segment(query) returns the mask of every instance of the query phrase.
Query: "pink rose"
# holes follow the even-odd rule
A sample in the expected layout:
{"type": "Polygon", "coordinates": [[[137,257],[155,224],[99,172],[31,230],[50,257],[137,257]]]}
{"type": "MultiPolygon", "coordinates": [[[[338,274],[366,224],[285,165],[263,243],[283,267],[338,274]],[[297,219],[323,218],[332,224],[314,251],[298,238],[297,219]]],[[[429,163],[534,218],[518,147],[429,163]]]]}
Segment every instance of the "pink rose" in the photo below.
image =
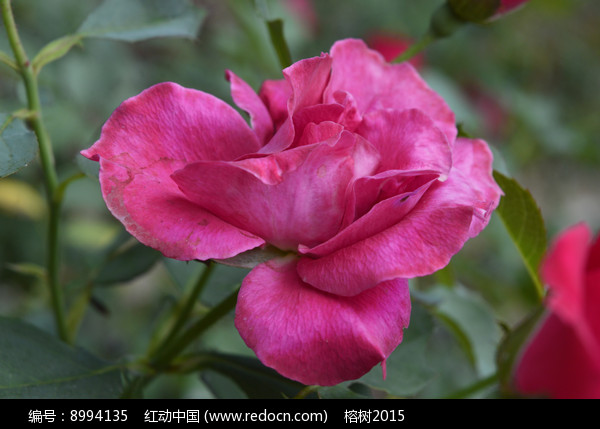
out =
{"type": "Polygon", "coordinates": [[[527,345],[515,371],[516,388],[524,394],[541,394],[556,398],[600,398],[600,235],[592,242],[590,229],[584,224],[578,224],[563,232],[556,241],[543,262],[541,272],[543,279],[550,289],[547,304],[549,312],[527,345]]]}
{"type": "Polygon", "coordinates": [[[407,278],[429,274],[445,266],[465,242],[484,228],[502,193],[491,177],[492,154],[484,141],[458,138],[453,113],[439,95],[432,91],[409,64],[390,65],[361,41],[352,39],[336,42],[329,53],[299,61],[283,71],[284,79],[264,82],[258,95],[235,74],[228,72],[234,102],[250,115],[252,129],[232,107],[208,94],[169,83],[155,85],[120,105],[104,125],[100,140],[81,154],[100,163],[100,183],[108,208],[137,239],[170,257],[185,260],[228,259],[254,248],[278,248],[284,256],[256,265],[244,280],[238,298],[235,323],[243,339],[263,363],[286,376],[306,384],[330,385],[359,377],[387,358],[401,341],[403,330],[409,324],[410,304],[407,278]]]}

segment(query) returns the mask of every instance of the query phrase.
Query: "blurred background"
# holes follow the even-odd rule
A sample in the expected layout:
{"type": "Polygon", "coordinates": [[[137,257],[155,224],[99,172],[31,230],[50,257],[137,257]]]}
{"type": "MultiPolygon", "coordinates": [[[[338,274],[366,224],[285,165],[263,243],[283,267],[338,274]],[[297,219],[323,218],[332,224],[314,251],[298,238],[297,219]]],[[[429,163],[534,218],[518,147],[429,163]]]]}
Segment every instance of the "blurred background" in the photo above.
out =
{"type": "MultiPolygon", "coordinates": [[[[532,192],[544,215],[549,239],[566,226],[585,220],[597,232],[600,224],[600,2],[580,0],[532,0],[521,9],[487,25],[470,25],[430,47],[415,63],[425,80],[447,100],[465,131],[489,142],[495,153],[495,168],[513,177],[532,192]]],[[[161,81],[171,81],[207,92],[232,103],[224,73],[229,68],[257,90],[263,80],[283,77],[263,20],[251,0],[192,1],[206,13],[196,39],[165,38],[133,43],[89,38],[61,59],[46,66],[39,77],[44,117],[54,145],[59,176],[64,179],[84,167],[78,153],[97,140],[102,124],[122,101],[161,81]]],[[[165,310],[204,269],[202,264],[173,261],[128,240],[121,225],[107,212],[95,173],[72,184],[67,191],[62,220],[62,278],[71,304],[93,283],[93,304],[86,313],[76,342],[106,360],[118,361],[142,354],[165,310]]],[[[427,29],[430,16],[443,0],[306,0],[266,1],[261,14],[284,20],[284,32],[294,61],[327,52],[336,39],[361,38],[374,47],[417,39],[427,29]]],[[[0,181],[0,315],[22,318],[51,333],[54,327],[39,269],[44,263],[46,223],[42,174],[37,162],[0,181]]],[[[495,214],[488,228],[451,261],[451,275],[483,306],[490,309],[492,320],[513,327],[535,304],[534,288],[515,248],[495,214]]],[[[436,396],[460,387],[492,370],[473,364],[447,327],[416,309],[406,338],[407,343],[430,323],[428,342],[413,349],[428,356],[428,370],[437,372],[429,381],[391,393],[398,395],[436,396]],[[451,357],[443,362],[434,356],[441,352],[451,357]]],[[[98,0],[14,0],[14,13],[26,50],[31,56],[53,39],[76,32],[88,14],[102,2],[98,0]]],[[[169,376],[150,386],[148,397],[247,397],[247,393],[215,371],[204,371],[198,376],[169,376]]],[[[236,333],[231,315],[212,329],[198,348],[253,357],[236,333]]],[[[26,105],[23,85],[15,72],[0,63],[0,112],[9,113],[26,105]]],[[[240,283],[247,271],[219,266],[201,300],[204,305],[214,305],[240,283]]],[[[415,289],[439,282],[439,278],[415,280],[415,289]]],[[[10,52],[3,26],[0,33],[0,50],[10,52]]],[[[492,346],[474,353],[491,361],[492,346]]],[[[490,328],[497,341],[498,326],[490,328]]]]}

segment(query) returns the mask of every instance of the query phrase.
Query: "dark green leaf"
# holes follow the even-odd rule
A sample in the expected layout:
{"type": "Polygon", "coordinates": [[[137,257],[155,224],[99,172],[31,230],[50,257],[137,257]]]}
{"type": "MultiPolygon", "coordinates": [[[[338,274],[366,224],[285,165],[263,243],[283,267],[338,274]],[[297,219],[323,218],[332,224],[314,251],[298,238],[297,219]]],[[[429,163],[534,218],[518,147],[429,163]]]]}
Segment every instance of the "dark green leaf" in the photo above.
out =
{"type": "Polygon", "coordinates": [[[201,377],[202,382],[206,385],[209,391],[213,394],[215,398],[222,399],[248,399],[247,395],[240,389],[234,381],[218,372],[209,369],[202,372],[201,377]]]}
{"type": "Polygon", "coordinates": [[[217,262],[226,265],[243,268],[253,268],[258,265],[272,259],[285,256],[287,253],[272,246],[267,246],[263,248],[261,247],[249,250],[227,259],[215,260],[217,262]]]}
{"type": "Polygon", "coordinates": [[[517,358],[523,346],[544,315],[545,308],[541,305],[533,311],[520,323],[512,330],[506,333],[498,348],[496,356],[498,371],[498,376],[502,390],[506,393],[511,393],[513,369],[517,358]]]}
{"type": "Polygon", "coordinates": [[[0,317],[0,394],[0,398],[117,398],[121,389],[121,372],[118,368],[98,359],[81,348],[73,348],[59,341],[54,337],[32,326],[14,319],[0,317]]]}
{"type": "Polygon", "coordinates": [[[464,287],[458,285],[451,289],[444,287],[437,287],[427,292],[428,298],[437,301],[431,308],[432,313],[453,335],[475,368],[480,376],[486,376],[495,372],[495,352],[501,336],[500,328],[497,323],[492,310],[479,296],[464,287]]]}
{"type": "MultiPolygon", "coordinates": [[[[131,238],[129,240],[111,252],[94,280],[95,284],[105,285],[126,282],[146,272],[159,260],[160,256],[159,252],[142,244],[131,238]]],[[[117,238],[117,243],[122,239],[117,238]]]]}
{"type": "Polygon", "coordinates": [[[543,218],[540,210],[530,192],[520,186],[516,180],[505,176],[498,171],[494,171],[494,178],[505,194],[502,198],[496,212],[500,217],[517,248],[536,287],[539,295],[543,297],[543,286],[539,276],[538,268],[547,246],[546,232],[543,218]]]}
{"type": "Polygon", "coordinates": [[[186,0],[106,0],[91,13],[78,30],[78,34],[87,37],[97,37],[131,42],[135,42],[152,38],[163,37],[178,37],[194,39],[205,16],[205,11],[196,7],[186,0]]]}
{"type": "Polygon", "coordinates": [[[37,142],[34,133],[26,128],[22,121],[0,113],[0,177],[4,177],[14,173],[28,164],[35,159],[37,152],[37,142]]]}
{"type": "Polygon", "coordinates": [[[74,45],[79,44],[83,36],[79,35],[67,35],[51,42],[41,49],[34,59],[32,61],[32,65],[36,74],[39,73],[43,66],[62,57],[67,54],[74,45]]]}
{"type": "Polygon", "coordinates": [[[372,397],[355,392],[348,387],[350,386],[342,385],[335,385],[337,386],[325,387],[319,388],[318,393],[319,398],[324,399],[367,399],[372,397]]]}
{"type": "MultiPolygon", "coordinates": [[[[261,362],[254,358],[242,356],[223,354],[202,355],[202,367],[217,372],[233,381],[245,394],[248,398],[257,399],[274,399],[293,398],[306,386],[281,376],[273,370],[264,366],[261,362]]],[[[213,383],[211,390],[215,393],[221,391],[231,391],[231,389],[221,389],[213,383]]],[[[203,376],[203,380],[210,385],[211,377],[203,376]]]]}
{"type": "Polygon", "coordinates": [[[405,331],[405,336],[402,342],[388,358],[386,364],[386,379],[383,378],[382,369],[379,365],[358,380],[364,384],[385,391],[397,396],[411,396],[417,393],[435,376],[435,372],[429,365],[426,351],[428,343],[434,327],[430,316],[420,304],[413,301],[410,325],[405,331]]]}

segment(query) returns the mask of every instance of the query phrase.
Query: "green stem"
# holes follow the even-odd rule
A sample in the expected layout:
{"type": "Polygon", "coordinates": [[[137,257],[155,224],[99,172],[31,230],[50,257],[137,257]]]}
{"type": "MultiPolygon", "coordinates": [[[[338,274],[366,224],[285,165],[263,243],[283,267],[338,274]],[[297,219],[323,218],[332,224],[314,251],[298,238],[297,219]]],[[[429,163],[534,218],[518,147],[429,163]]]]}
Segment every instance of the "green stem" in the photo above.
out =
{"type": "Polygon", "coordinates": [[[461,399],[470,397],[471,395],[492,385],[498,381],[498,375],[499,374],[495,373],[485,378],[480,380],[479,380],[469,386],[454,392],[447,396],[446,395],[446,399],[461,399]]]}
{"type": "Polygon", "coordinates": [[[303,388],[294,398],[295,399],[304,399],[309,395],[318,390],[319,386],[313,385],[308,385],[303,388]]]}
{"type": "Polygon", "coordinates": [[[214,307],[186,331],[177,337],[169,340],[165,347],[157,348],[157,354],[148,358],[148,366],[151,372],[139,376],[130,381],[122,393],[122,398],[131,398],[138,397],[142,389],[156,377],[160,372],[165,370],[180,353],[184,350],[205,331],[217,322],[225,315],[235,308],[239,288],[236,288],[233,292],[220,303],[214,307]]]}
{"type": "Polygon", "coordinates": [[[171,341],[169,346],[161,349],[157,355],[150,359],[150,365],[154,368],[161,369],[168,365],[173,359],[206,330],[228,313],[235,308],[239,287],[223,300],[223,301],[213,308],[187,330],[177,338],[171,341]]]}
{"type": "Polygon", "coordinates": [[[200,295],[214,270],[216,265],[214,262],[210,261],[209,262],[188,296],[184,298],[184,307],[178,312],[177,319],[170,331],[162,343],[157,349],[162,349],[170,345],[179,333],[185,324],[189,319],[189,317],[200,295]]]}
{"type": "Polygon", "coordinates": [[[69,341],[63,302],[63,294],[58,279],[59,263],[58,240],[58,231],[60,215],[61,198],[57,198],[58,180],[55,168],[52,145],[42,120],[41,105],[36,77],[32,66],[26,54],[18,34],[11,6],[10,0],[0,0],[0,4],[3,21],[11,48],[15,57],[18,70],[24,81],[27,97],[29,110],[34,113],[28,121],[37,138],[43,171],[49,209],[49,220],[47,258],[48,281],[57,330],[60,338],[65,341],[69,341]]]}
{"type": "Polygon", "coordinates": [[[407,61],[409,60],[427,48],[432,42],[436,40],[436,36],[430,31],[424,35],[417,42],[413,44],[405,51],[393,60],[392,62],[398,63],[407,61]]]}

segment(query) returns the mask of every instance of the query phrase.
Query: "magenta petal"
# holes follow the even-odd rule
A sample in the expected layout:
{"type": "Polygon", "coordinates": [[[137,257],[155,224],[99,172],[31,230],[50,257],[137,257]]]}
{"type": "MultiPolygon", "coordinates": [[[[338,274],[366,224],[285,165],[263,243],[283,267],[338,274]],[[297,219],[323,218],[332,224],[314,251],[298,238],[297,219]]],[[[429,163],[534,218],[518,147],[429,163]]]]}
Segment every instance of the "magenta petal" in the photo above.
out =
{"type": "Polygon", "coordinates": [[[412,170],[438,174],[444,179],[448,176],[452,163],[452,152],[445,135],[436,127],[431,119],[420,110],[411,109],[403,111],[391,110],[379,110],[366,114],[356,132],[364,137],[380,151],[382,161],[378,171],[397,170],[412,170]]]}
{"type": "Polygon", "coordinates": [[[335,43],[331,49],[332,67],[330,82],[325,93],[324,102],[333,102],[336,91],[346,91],[352,95],[357,103],[359,111],[363,114],[376,110],[387,109],[403,110],[415,108],[421,110],[430,117],[436,125],[446,136],[451,145],[454,141],[457,135],[454,115],[443,99],[427,85],[409,63],[392,64],[386,63],[383,57],[377,52],[369,49],[363,41],[355,39],[346,39],[335,43]]]}
{"type": "Polygon", "coordinates": [[[325,140],[333,139],[340,135],[344,129],[342,126],[334,122],[329,121],[325,121],[317,124],[313,123],[307,124],[297,145],[302,146],[327,141],[325,140]]]}
{"type": "MultiPolygon", "coordinates": [[[[303,246],[299,249],[302,254],[306,254],[311,257],[317,257],[326,256],[336,251],[354,244],[378,234],[399,223],[415,206],[434,180],[437,180],[432,176],[423,176],[421,184],[417,179],[410,180],[406,191],[397,193],[372,206],[368,213],[363,215],[356,220],[352,219],[344,221],[345,228],[329,240],[312,248],[307,248],[303,246]],[[417,184],[410,190],[412,182],[417,184]]],[[[387,180],[394,181],[395,177],[383,177],[374,176],[359,178],[354,184],[355,193],[377,197],[381,189],[386,186],[380,182],[387,180]]],[[[359,200],[357,195],[353,200],[359,200]]],[[[337,288],[335,293],[340,293],[337,288]]]]}
{"type": "Polygon", "coordinates": [[[165,256],[181,260],[205,260],[213,258],[227,258],[264,244],[264,240],[238,228],[233,227],[205,210],[187,200],[172,179],[143,174],[137,174],[118,164],[101,158],[100,181],[103,195],[109,209],[115,217],[121,221],[127,230],[141,242],[162,252],[165,256]]]}
{"type": "Polygon", "coordinates": [[[323,103],[323,93],[330,77],[332,60],[328,54],[323,53],[320,57],[314,57],[298,61],[282,71],[284,76],[292,89],[292,95],[288,102],[288,112],[291,114],[295,113],[298,109],[323,103]]]}
{"type": "Polygon", "coordinates": [[[233,100],[240,108],[249,113],[254,130],[260,142],[265,143],[274,134],[274,127],[273,122],[266,107],[260,98],[249,85],[231,71],[227,70],[226,75],[227,80],[231,82],[231,91],[233,100]]]}
{"type": "MultiPolygon", "coordinates": [[[[331,60],[328,54],[323,54],[319,57],[315,57],[302,60],[295,63],[283,70],[283,73],[287,87],[291,89],[291,94],[287,100],[287,117],[280,118],[282,98],[285,92],[281,83],[274,84],[281,81],[271,81],[271,85],[261,88],[261,96],[270,110],[277,114],[276,123],[281,123],[273,139],[261,149],[260,153],[267,154],[275,153],[286,149],[299,139],[303,128],[308,122],[316,122],[312,120],[300,120],[299,129],[296,128],[297,121],[295,114],[305,108],[314,109],[320,109],[317,105],[322,103],[322,95],[330,76],[331,60]]],[[[332,120],[331,116],[320,120],[332,120]]],[[[339,107],[340,113],[344,109],[339,107]]]]}
{"type": "Polygon", "coordinates": [[[378,363],[384,361],[402,340],[403,329],[408,326],[410,314],[410,298],[407,280],[400,279],[382,283],[368,291],[351,298],[340,297],[322,292],[302,282],[296,272],[296,260],[292,259],[268,261],[258,266],[244,279],[236,307],[235,324],[242,338],[264,364],[275,369],[284,376],[308,385],[332,385],[362,376],[378,363]]]}
{"type": "Polygon", "coordinates": [[[348,185],[353,179],[376,168],[378,156],[369,143],[360,137],[344,131],[336,140],[314,145],[303,146],[265,157],[247,159],[233,163],[219,162],[202,162],[190,164],[172,176],[188,198],[231,224],[260,236],[280,249],[296,250],[299,243],[311,246],[332,237],[340,227],[345,207],[345,197],[348,185]]]}
{"type": "Polygon", "coordinates": [[[492,170],[493,156],[487,144],[482,140],[478,139],[458,138],[455,143],[453,150],[453,167],[451,171],[451,184],[445,188],[445,199],[453,201],[455,205],[470,206],[474,208],[474,215],[468,236],[473,237],[479,234],[488,223],[492,212],[498,206],[502,191],[493,179],[492,170]]]}
{"type": "MultiPolygon", "coordinates": [[[[342,295],[351,295],[359,293],[383,281],[399,277],[410,278],[431,274],[447,265],[453,255],[457,253],[468,239],[478,233],[487,223],[491,212],[498,204],[501,192],[491,177],[491,155],[484,142],[479,140],[459,139],[455,145],[455,163],[446,182],[434,181],[408,214],[402,212],[402,206],[398,207],[400,220],[395,225],[389,226],[389,220],[377,212],[373,219],[381,225],[374,223],[365,227],[365,231],[379,229],[379,233],[367,237],[358,227],[350,227],[348,234],[343,231],[320,249],[302,250],[310,255],[313,252],[321,257],[316,258],[304,257],[298,262],[298,271],[302,280],[322,290],[342,295]],[[340,249],[345,240],[351,244],[340,249]],[[332,253],[324,254],[331,245],[332,253]],[[359,236],[362,241],[354,241],[359,236]],[[382,225],[388,228],[381,230],[382,225]]],[[[398,205],[402,203],[402,199],[396,199],[398,205]]],[[[368,220],[368,213],[364,222],[368,220]]]]}
{"type": "Polygon", "coordinates": [[[288,117],[288,101],[292,93],[292,89],[289,83],[284,78],[279,80],[268,80],[263,83],[259,91],[259,96],[267,108],[277,130],[288,117]]]}
{"type": "Polygon", "coordinates": [[[352,296],[370,288],[383,281],[400,277],[411,278],[430,274],[448,264],[450,258],[460,250],[467,239],[473,212],[472,208],[466,207],[436,206],[428,207],[431,203],[427,192],[414,209],[397,224],[379,233],[322,257],[315,259],[304,257],[298,262],[298,272],[303,281],[325,291],[346,296],[352,296]]]}
{"type": "MultiPolygon", "coordinates": [[[[246,154],[255,152],[261,147],[258,139],[240,115],[230,106],[213,96],[200,91],[185,88],[173,83],[162,83],[149,88],[138,95],[125,101],[116,109],[103,127],[100,139],[89,149],[81,152],[85,156],[96,161],[100,158],[109,159],[119,163],[116,158],[123,158],[123,165],[129,169],[136,170],[145,169],[160,160],[168,160],[188,162],[203,160],[232,160],[246,154]]],[[[145,174],[157,175],[151,168],[145,174]]]]}
{"type": "Polygon", "coordinates": [[[598,354],[592,354],[574,328],[555,314],[551,314],[546,319],[525,349],[516,369],[515,377],[517,390],[525,394],[537,394],[548,395],[553,398],[600,398],[600,366],[598,362],[598,354]]]}
{"type": "Polygon", "coordinates": [[[265,243],[262,239],[228,224],[186,200],[170,177],[173,172],[183,167],[186,163],[201,160],[220,159],[231,160],[260,148],[256,136],[237,112],[225,103],[203,92],[184,88],[172,83],[164,83],[152,87],[121,104],[103,127],[100,139],[89,149],[81,152],[84,156],[101,162],[100,177],[103,195],[109,209],[125,226],[129,232],[143,243],[159,250],[169,257],[185,260],[192,259],[227,258],[265,243]]]}
{"type": "Polygon", "coordinates": [[[598,304],[600,300],[600,270],[586,271],[590,260],[590,254],[591,232],[586,224],[580,223],[566,230],[555,242],[545,258],[541,268],[542,279],[550,286],[547,306],[576,332],[580,340],[592,354],[600,355],[600,316],[598,316],[598,304]]]}
{"type": "Polygon", "coordinates": [[[560,235],[546,256],[541,269],[542,278],[551,287],[548,306],[565,320],[571,323],[580,323],[585,315],[583,310],[586,297],[585,272],[591,233],[587,225],[581,223],[570,228],[560,235]]]}

